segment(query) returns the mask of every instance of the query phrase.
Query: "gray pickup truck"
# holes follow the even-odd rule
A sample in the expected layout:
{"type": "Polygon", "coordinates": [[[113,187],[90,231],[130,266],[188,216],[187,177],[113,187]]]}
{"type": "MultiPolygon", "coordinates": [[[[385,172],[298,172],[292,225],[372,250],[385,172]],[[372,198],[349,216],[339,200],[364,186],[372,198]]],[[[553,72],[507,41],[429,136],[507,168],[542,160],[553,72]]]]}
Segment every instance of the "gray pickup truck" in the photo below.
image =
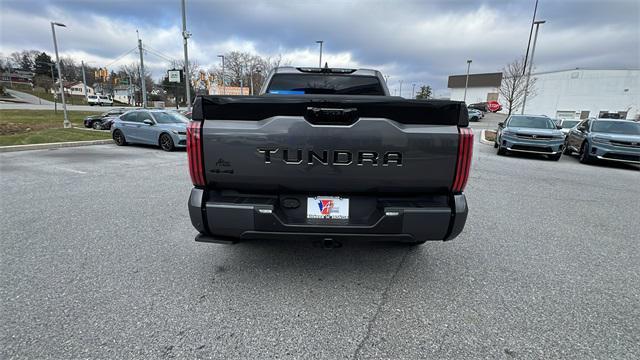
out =
{"type": "Polygon", "coordinates": [[[268,76],[259,96],[198,96],[194,102],[192,120],[187,129],[187,147],[190,176],[194,185],[188,203],[192,224],[199,231],[196,241],[230,243],[246,239],[316,239],[326,244],[340,243],[342,239],[388,240],[419,244],[429,240],[451,240],[463,230],[468,211],[464,190],[469,175],[474,133],[468,128],[468,113],[463,102],[411,100],[390,96],[381,72],[370,70],[283,67],[273,70],[268,76]]]}

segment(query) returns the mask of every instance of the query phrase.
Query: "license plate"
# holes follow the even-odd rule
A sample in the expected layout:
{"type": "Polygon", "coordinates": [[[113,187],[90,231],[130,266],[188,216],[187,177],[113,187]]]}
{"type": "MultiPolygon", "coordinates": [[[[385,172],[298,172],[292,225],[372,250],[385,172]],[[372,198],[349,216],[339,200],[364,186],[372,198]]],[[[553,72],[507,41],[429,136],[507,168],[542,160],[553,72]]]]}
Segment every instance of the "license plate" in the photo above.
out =
{"type": "Polygon", "coordinates": [[[349,215],[349,198],[318,196],[316,197],[308,197],[307,206],[307,218],[312,219],[348,219],[349,215]]]}

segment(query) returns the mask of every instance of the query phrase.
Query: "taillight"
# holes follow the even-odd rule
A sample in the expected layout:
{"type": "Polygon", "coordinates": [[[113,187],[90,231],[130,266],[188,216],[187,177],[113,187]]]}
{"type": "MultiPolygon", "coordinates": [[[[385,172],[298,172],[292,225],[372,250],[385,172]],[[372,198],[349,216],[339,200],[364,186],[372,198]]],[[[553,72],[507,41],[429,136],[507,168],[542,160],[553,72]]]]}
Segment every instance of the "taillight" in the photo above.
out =
{"type": "Polygon", "coordinates": [[[459,137],[458,152],[455,176],[452,187],[452,192],[462,192],[466,185],[469,175],[473,149],[473,144],[474,134],[472,129],[466,128],[459,128],[459,137]]]}
{"type": "Polygon", "coordinates": [[[187,152],[189,167],[189,171],[192,182],[195,186],[205,186],[204,166],[201,136],[202,128],[202,122],[196,121],[190,121],[187,130],[187,152]]]}

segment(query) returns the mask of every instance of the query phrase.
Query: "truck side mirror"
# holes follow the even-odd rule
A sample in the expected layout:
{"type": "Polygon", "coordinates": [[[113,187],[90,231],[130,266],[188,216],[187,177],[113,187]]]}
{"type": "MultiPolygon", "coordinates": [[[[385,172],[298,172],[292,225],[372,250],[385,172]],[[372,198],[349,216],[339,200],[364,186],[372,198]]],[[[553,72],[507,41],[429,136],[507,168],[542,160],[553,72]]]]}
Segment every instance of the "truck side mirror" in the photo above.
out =
{"type": "Polygon", "coordinates": [[[144,121],[143,119],[143,123],[151,126],[154,125],[153,121],[149,119],[145,119],[144,121]]]}
{"type": "Polygon", "coordinates": [[[500,128],[504,127],[504,122],[499,122],[498,125],[498,127],[502,127],[500,128]]]}

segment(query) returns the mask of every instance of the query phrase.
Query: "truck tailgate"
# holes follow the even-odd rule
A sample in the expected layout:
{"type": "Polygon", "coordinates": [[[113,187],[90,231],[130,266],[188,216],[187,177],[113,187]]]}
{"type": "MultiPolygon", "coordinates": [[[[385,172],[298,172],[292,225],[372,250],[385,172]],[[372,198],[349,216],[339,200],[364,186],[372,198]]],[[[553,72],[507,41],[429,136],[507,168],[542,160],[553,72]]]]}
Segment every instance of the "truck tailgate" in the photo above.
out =
{"type": "Polygon", "coordinates": [[[466,110],[457,102],[435,102],[427,103],[387,97],[268,97],[206,97],[197,101],[194,107],[194,120],[203,119],[201,136],[205,178],[208,187],[244,191],[275,191],[321,193],[355,193],[359,192],[400,193],[444,193],[451,190],[456,170],[459,142],[458,124],[466,122],[466,110]]]}

